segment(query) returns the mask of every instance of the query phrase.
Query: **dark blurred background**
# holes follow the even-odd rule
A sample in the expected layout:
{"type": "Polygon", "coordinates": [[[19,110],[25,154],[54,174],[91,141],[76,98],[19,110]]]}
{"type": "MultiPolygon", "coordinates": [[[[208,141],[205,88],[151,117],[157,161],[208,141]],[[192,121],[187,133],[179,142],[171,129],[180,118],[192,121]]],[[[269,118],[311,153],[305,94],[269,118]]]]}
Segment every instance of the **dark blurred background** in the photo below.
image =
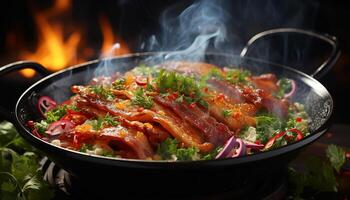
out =
{"type": "MultiPolygon", "coordinates": [[[[50,71],[56,71],[63,67],[69,66],[89,60],[99,58],[101,54],[106,52],[116,42],[120,43],[120,47],[114,54],[121,54],[153,50],[173,50],[175,45],[161,44],[164,32],[171,36],[171,31],[162,29],[165,14],[172,13],[167,22],[196,1],[181,1],[159,0],[150,1],[142,0],[55,0],[12,0],[10,1],[2,1],[0,16],[0,66],[19,60],[31,59],[50,67],[50,71]],[[159,43],[155,44],[154,39],[158,39],[159,43]]],[[[350,31],[347,27],[350,19],[350,3],[337,1],[307,0],[268,0],[255,1],[239,0],[231,1],[211,1],[218,6],[222,7],[225,15],[224,23],[227,30],[227,43],[230,47],[223,50],[237,55],[249,39],[259,32],[274,28],[291,27],[311,30],[336,36],[340,44],[342,54],[335,66],[320,80],[331,93],[335,101],[334,123],[350,123],[348,115],[350,108],[347,104],[347,93],[350,88],[350,71],[348,67],[350,63],[350,31]]],[[[323,51],[317,59],[317,49],[327,49],[311,43],[306,46],[304,42],[298,51],[298,56],[286,56],[296,44],[291,37],[281,48],[272,49],[285,57],[279,60],[283,64],[296,66],[305,71],[315,67],[317,63],[309,60],[320,60],[324,55],[323,51]]],[[[32,76],[29,71],[26,76],[16,73],[0,78],[0,89],[2,93],[0,100],[2,106],[12,109],[21,92],[40,77],[36,75],[32,76]]]]}

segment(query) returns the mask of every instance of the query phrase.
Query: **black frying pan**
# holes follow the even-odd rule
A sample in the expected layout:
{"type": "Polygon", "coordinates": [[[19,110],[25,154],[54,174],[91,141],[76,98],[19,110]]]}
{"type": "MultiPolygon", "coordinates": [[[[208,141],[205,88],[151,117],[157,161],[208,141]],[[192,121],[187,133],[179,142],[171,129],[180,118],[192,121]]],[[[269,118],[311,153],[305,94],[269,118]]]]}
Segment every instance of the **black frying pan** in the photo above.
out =
{"type": "MultiPolygon", "coordinates": [[[[0,68],[0,75],[25,68],[32,68],[46,77],[40,80],[31,86],[21,95],[13,111],[8,111],[10,120],[14,123],[22,137],[32,145],[39,149],[57,164],[70,173],[85,185],[92,186],[90,191],[101,191],[99,195],[108,194],[115,194],[115,197],[127,195],[144,196],[157,194],[161,197],[165,195],[172,196],[183,194],[192,194],[197,192],[208,193],[216,188],[237,187],[243,188],[248,187],[250,181],[256,181],[279,173],[284,170],[289,161],[295,157],[299,150],[314,141],[327,131],[333,108],[333,101],[327,89],[312,77],[327,71],[335,62],[340,54],[337,41],[334,37],[296,29],[278,29],[261,33],[250,40],[247,47],[243,50],[241,56],[236,56],[224,54],[206,54],[202,57],[181,55],[173,53],[143,53],[92,61],[62,70],[53,74],[49,75],[44,67],[37,63],[23,61],[10,64],[0,68]],[[117,71],[124,72],[141,63],[150,65],[172,60],[189,60],[195,61],[199,60],[221,66],[240,66],[258,74],[272,72],[279,77],[287,77],[295,80],[298,90],[293,100],[305,104],[307,112],[311,118],[310,128],[311,134],[300,141],[274,150],[241,157],[206,161],[183,161],[177,162],[137,160],[101,157],[69,150],[55,146],[32,135],[26,124],[28,120],[40,120],[40,115],[36,107],[36,101],[41,95],[50,96],[60,103],[71,96],[70,86],[77,84],[86,84],[98,73],[112,73],[117,71]],[[282,32],[300,34],[318,38],[330,45],[333,49],[330,56],[311,76],[286,66],[246,57],[246,53],[250,51],[249,45],[262,36],[277,34],[282,32]],[[109,67],[96,73],[97,67],[107,63],[109,67]]],[[[256,197],[251,192],[246,197],[256,197]]]]}

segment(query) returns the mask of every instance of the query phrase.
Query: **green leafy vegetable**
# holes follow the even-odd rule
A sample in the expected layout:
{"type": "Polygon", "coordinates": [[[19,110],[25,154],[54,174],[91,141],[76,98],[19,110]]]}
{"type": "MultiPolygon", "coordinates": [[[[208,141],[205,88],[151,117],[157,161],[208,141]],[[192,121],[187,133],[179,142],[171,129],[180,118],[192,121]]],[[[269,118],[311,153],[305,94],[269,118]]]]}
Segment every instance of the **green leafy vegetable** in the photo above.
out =
{"type": "Polygon", "coordinates": [[[337,146],[332,144],[333,145],[329,145],[326,151],[326,154],[333,168],[339,173],[340,171],[340,169],[344,164],[346,160],[346,154],[343,148],[337,146]]]}
{"type": "Polygon", "coordinates": [[[226,75],[225,80],[233,84],[239,83],[243,83],[247,82],[247,80],[246,78],[251,75],[249,71],[248,70],[238,69],[228,69],[226,75]]]}
{"type": "Polygon", "coordinates": [[[134,96],[131,100],[132,105],[137,105],[145,108],[148,109],[153,107],[153,103],[152,97],[146,95],[143,88],[140,88],[135,91],[134,96]]]}
{"type": "Polygon", "coordinates": [[[203,155],[202,159],[205,160],[211,160],[215,159],[215,158],[219,152],[223,149],[222,147],[218,147],[216,148],[207,154],[205,155],[203,155]]]}
{"type": "Polygon", "coordinates": [[[108,113],[103,117],[98,117],[97,119],[91,120],[87,120],[86,124],[87,123],[88,123],[92,125],[93,129],[97,131],[106,126],[116,126],[120,123],[117,121],[116,122],[116,118],[112,116],[108,113]]]}
{"type": "Polygon", "coordinates": [[[256,129],[258,140],[263,143],[266,143],[268,139],[272,137],[273,135],[278,133],[284,130],[284,123],[279,119],[277,117],[265,115],[261,115],[256,117],[256,129]]]}
{"type": "Polygon", "coordinates": [[[114,95],[109,89],[101,85],[96,85],[98,86],[91,86],[90,88],[91,92],[107,100],[113,100],[115,96],[114,95]]]}
{"type": "Polygon", "coordinates": [[[178,143],[176,139],[167,138],[164,142],[160,143],[158,147],[158,153],[161,157],[162,159],[169,160],[196,160],[200,159],[200,157],[199,150],[193,147],[189,148],[178,148],[178,143]]]}
{"type": "Polygon", "coordinates": [[[126,82],[125,78],[120,78],[116,80],[112,83],[113,87],[114,88],[118,90],[122,90],[125,89],[125,82],[126,82]]]}
{"type": "Polygon", "coordinates": [[[132,70],[136,75],[148,76],[150,75],[155,76],[159,73],[159,69],[158,69],[154,67],[150,67],[146,65],[142,64],[132,70]]]}
{"type": "Polygon", "coordinates": [[[341,167],[345,164],[345,151],[341,148],[335,145],[329,145],[327,148],[326,153],[328,160],[324,160],[319,157],[315,156],[311,156],[307,158],[303,169],[297,170],[291,167],[289,169],[289,176],[290,182],[292,187],[291,194],[293,198],[297,199],[302,197],[306,199],[313,198],[321,192],[337,192],[338,190],[339,184],[336,177],[335,172],[339,172],[341,167]]]}
{"type": "Polygon", "coordinates": [[[176,92],[180,95],[180,97],[188,103],[199,102],[203,105],[207,105],[202,98],[203,94],[201,91],[201,88],[199,82],[192,76],[186,76],[179,74],[175,72],[169,72],[162,69],[163,70],[160,70],[159,74],[155,81],[157,87],[161,93],[176,92]]]}
{"type": "Polygon", "coordinates": [[[42,134],[45,134],[45,132],[47,129],[49,125],[46,120],[42,120],[39,122],[35,122],[34,126],[37,131],[42,134]]]}
{"type": "Polygon", "coordinates": [[[52,199],[54,195],[52,189],[50,189],[47,183],[43,181],[42,174],[39,169],[38,156],[32,152],[33,148],[24,141],[19,135],[12,124],[8,122],[1,122],[0,125],[0,186],[1,190],[0,195],[0,199],[40,200],[52,199]]]}
{"type": "Polygon", "coordinates": [[[67,113],[67,105],[61,105],[45,113],[46,118],[46,122],[49,123],[50,123],[54,122],[58,120],[62,117],[67,113]]]}
{"type": "Polygon", "coordinates": [[[232,115],[232,110],[222,110],[222,113],[224,117],[228,117],[232,115]]]}

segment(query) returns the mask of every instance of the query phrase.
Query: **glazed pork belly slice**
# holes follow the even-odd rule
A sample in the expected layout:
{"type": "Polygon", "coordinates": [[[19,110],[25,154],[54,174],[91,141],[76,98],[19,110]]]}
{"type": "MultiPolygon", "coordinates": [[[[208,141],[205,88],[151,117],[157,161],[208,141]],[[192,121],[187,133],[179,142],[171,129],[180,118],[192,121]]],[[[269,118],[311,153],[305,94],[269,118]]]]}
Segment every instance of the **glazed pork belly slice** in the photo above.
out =
{"type": "Polygon", "coordinates": [[[118,155],[120,155],[119,152],[123,152],[121,157],[131,158],[148,159],[152,159],[154,153],[146,137],[142,132],[130,127],[128,127],[121,125],[105,127],[100,130],[96,131],[92,129],[91,125],[85,124],[75,126],[75,130],[71,133],[74,135],[73,144],[78,150],[82,143],[97,144],[101,144],[106,145],[112,148],[113,150],[118,151],[118,155]]]}
{"type": "Polygon", "coordinates": [[[203,136],[205,140],[217,146],[223,145],[233,134],[225,124],[219,122],[214,118],[209,115],[209,113],[201,109],[197,106],[191,107],[187,104],[183,102],[184,103],[179,103],[168,99],[157,96],[153,99],[160,104],[169,108],[180,117],[180,118],[198,129],[203,136]]]}
{"type": "Polygon", "coordinates": [[[99,135],[98,139],[103,141],[110,145],[112,144],[116,144],[118,149],[119,147],[122,151],[123,150],[123,146],[126,145],[135,152],[135,153],[139,159],[152,159],[154,153],[150,145],[146,136],[141,132],[130,128],[128,130],[127,128],[120,125],[116,126],[102,129],[98,134],[99,135]]]}
{"type": "Polygon", "coordinates": [[[229,102],[244,103],[246,102],[254,104],[258,109],[263,108],[267,109],[270,113],[274,113],[276,115],[282,118],[286,118],[288,114],[288,105],[286,101],[280,100],[276,98],[269,92],[262,89],[257,89],[246,86],[233,85],[225,81],[218,80],[214,79],[210,79],[208,82],[211,88],[225,95],[229,102]],[[237,98],[231,98],[232,94],[238,95],[237,98]]]}
{"type": "Polygon", "coordinates": [[[125,119],[129,121],[137,121],[145,123],[155,123],[160,125],[164,129],[171,135],[179,141],[186,147],[194,147],[198,148],[202,152],[208,152],[212,150],[214,146],[210,143],[205,141],[201,135],[198,130],[197,130],[188,123],[178,117],[168,109],[163,106],[159,105],[158,106],[156,102],[151,110],[147,109],[140,109],[133,106],[128,106],[121,109],[115,106],[116,102],[99,99],[97,95],[90,95],[88,91],[83,86],[79,86],[74,88],[73,92],[75,92],[79,94],[81,98],[85,100],[89,105],[96,109],[101,110],[114,116],[118,116],[125,119]]]}
{"type": "MultiPolygon", "coordinates": [[[[151,144],[156,147],[159,143],[165,140],[169,135],[167,131],[162,128],[159,124],[153,123],[144,123],[137,121],[130,121],[120,117],[118,117],[118,121],[124,126],[131,127],[146,134],[151,144]]],[[[101,117],[105,116],[108,112],[105,111],[97,108],[92,105],[86,100],[82,98],[77,98],[76,103],[77,107],[84,113],[88,114],[88,115],[97,117],[101,117]]]]}
{"type": "MultiPolygon", "coordinates": [[[[207,110],[209,110],[211,116],[212,116],[218,121],[223,123],[228,126],[233,132],[238,133],[241,128],[245,126],[255,126],[256,121],[254,116],[257,110],[256,106],[250,103],[239,103],[233,104],[228,102],[226,96],[221,96],[216,93],[212,93],[214,92],[209,90],[210,94],[208,97],[204,97],[204,100],[209,103],[207,110]],[[225,116],[223,112],[230,112],[225,116]]],[[[207,108],[202,108],[205,109],[207,108]]]]}

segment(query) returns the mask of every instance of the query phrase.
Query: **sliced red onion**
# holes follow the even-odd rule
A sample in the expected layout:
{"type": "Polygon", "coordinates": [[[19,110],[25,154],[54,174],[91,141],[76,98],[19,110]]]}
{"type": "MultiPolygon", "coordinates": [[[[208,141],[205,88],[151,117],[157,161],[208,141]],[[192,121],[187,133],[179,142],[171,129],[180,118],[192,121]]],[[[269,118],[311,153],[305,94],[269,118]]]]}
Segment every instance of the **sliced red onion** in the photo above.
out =
{"type": "Polygon", "coordinates": [[[143,86],[147,85],[148,81],[148,77],[137,76],[135,80],[135,82],[138,84],[136,85],[143,86]]]}
{"type": "Polygon", "coordinates": [[[241,156],[246,155],[246,146],[244,142],[242,142],[244,141],[240,139],[236,139],[236,140],[239,145],[235,152],[231,151],[229,155],[228,156],[228,157],[232,157],[232,158],[236,157],[240,157],[241,156]]]}
{"type": "MultiPolygon", "coordinates": [[[[283,98],[287,98],[291,97],[295,94],[296,90],[296,84],[294,80],[292,79],[287,79],[290,81],[291,85],[291,89],[289,93],[285,94],[283,98]]],[[[279,85],[279,81],[277,84],[279,85]]]]}
{"type": "Polygon", "coordinates": [[[223,147],[223,149],[219,152],[215,158],[218,159],[222,158],[226,158],[230,153],[234,147],[238,144],[236,138],[233,136],[228,140],[227,141],[223,147]]]}
{"type": "Polygon", "coordinates": [[[249,141],[243,140],[244,143],[247,148],[255,149],[259,149],[259,150],[264,148],[264,145],[262,144],[257,144],[249,141]]]}
{"type": "Polygon", "coordinates": [[[67,120],[60,120],[55,122],[54,122],[51,124],[49,126],[47,130],[45,133],[51,136],[55,136],[63,134],[63,133],[71,131],[74,127],[74,125],[71,121],[67,120]]]}
{"type": "Polygon", "coordinates": [[[56,100],[55,102],[52,98],[51,98],[47,96],[41,96],[38,100],[38,102],[37,107],[39,111],[42,115],[43,116],[45,117],[45,113],[50,110],[57,106],[56,100]]]}

